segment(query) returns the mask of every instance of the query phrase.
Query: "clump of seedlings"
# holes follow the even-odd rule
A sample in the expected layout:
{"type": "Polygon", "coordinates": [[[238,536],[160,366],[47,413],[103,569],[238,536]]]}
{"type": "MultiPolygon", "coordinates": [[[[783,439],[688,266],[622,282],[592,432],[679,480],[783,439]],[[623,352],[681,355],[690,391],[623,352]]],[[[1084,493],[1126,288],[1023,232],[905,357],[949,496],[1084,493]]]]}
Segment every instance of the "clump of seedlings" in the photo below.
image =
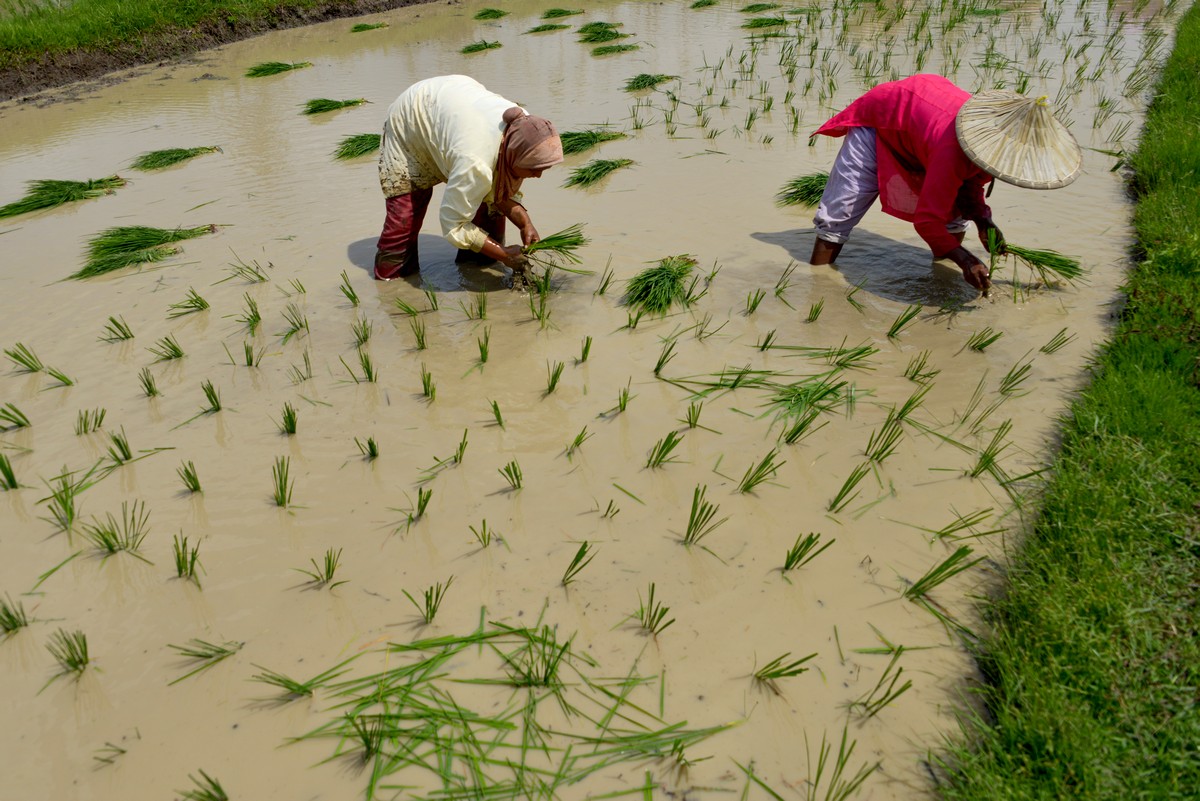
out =
{"type": "Polygon", "coordinates": [[[547,10],[541,15],[541,19],[558,19],[571,16],[583,14],[585,12],[581,9],[552,8],[547,10]]]}
{"type": "Polygon", "coordinates": [[[197,587],[201,587],[198,571],[203,569],[199,560],[199,545],[189,546],[187,537],[179,534],[174,536],[172,545],[174,562],[177,578],[194,582],[197,587]]]}
{"type": "Polygon", "coordinates": [[[695,10],[711,7],[719,4],[719,0],[695,0],[688,8],[695,10]]]}
{"type": "Polygon", "coordinates": [[[148,560],[139,553],[139,548],[148,531],[149,512],[145,510],[144,504],[135,501],[131,506],[122,502],[122,512],[119,521],[110,512],[104,519],[94,518],[92,524],[84,524],[82,528],[83,536],[99,551],[103,552],[106,558],[119,552],[124,551],[149,564],[148,560]]]}
{"type": "Polygon", "coordinates": [[[450,576],[444,585],[440,582],[423,590],[423,597],[420,603],[406,590],[402,590],[403,593],[417,609],[424,624],[428,625],[434,620],[446,593],[454,581],[454,576],[450,576]]]}
{"type": "Polygon", "coordinates": [[[544,23],[533,27],[524,32],[527,34],[534,34],[559,31],[569,29],[571,25],[551,23],[544,23]]]}
{"type": "Polygon", "coordinates": [[[780,7],[778,4],[770,3],[754,3],[738,9],[741,13],[757,14],[776,9],[780,7]]]}
{"type": "Polygon", "coordinates": [[[561,582],[564,587],[575,581],[581,571],[594,559],[596,552],[591,546],[589,542],[585,540],[582,543],[564,572],[561,582]]]}
{"type": "Polygon", "coordinates": [[[44,364],[32,349],[19,341],[13,348],[4,350],[5,355],[13,364],[15,370],[19,373],[35,373],[42,372],[45,368],[44,364]]]}
{"type": "Polygon", "coordinates": [[[346,580],[334,581],[334,576],[339,566],[342,552],[340,548],[336,550],[329,548],[324,555],[323,562],[319,564],[315,559],[309,559],[313,569],[298,568],[294,569],[309,578],[308,585],[315,589],[326,588],[331,590],[335,587],[348,582],[346,580]]]}
{"type": "Polygon", "coordinates": [[[815,652],[799,659],[788,661],[792,652],[786,652],[767,663],[753,673],[754,680],[764,686],[776,695],[782,695],[777,683],[781,679],[800,675],[808,670],[804,665],[817,656],[815,652]]]}
{"type": "Polygon", "coordinates": [[[29,427],[31,424],[28,418],[20,409],[10,402],[0,407],[0,424],[4,424],[4,430],[29,427]]]}
{"type": "Polygon", "coordinates": [[[195,785],[195,789],[177,791],[183,801],[229,801],[229,797],[219,781],[200,769],[198,778],[189,774],[188,778],[195,785]]]}
{"type": "Polygon", "coordinates": [[[29,620],[23,605],[20,601],[14,602],[7,595],[0,599],[0,633],[7,637],[22,628],[28,626],[29,620]]]}
{"type": "Polygon", "coordinates": [[[675,457],[671,455],[682,440],[683,436],[674,431],[670,431],[665,437],[659,440],[650,450],[646,464],[646,468],[657,468],[667,463],[677,461],[675,457]]]}
{"type": "Polygon", "coordinates": [[[155,355],[155,361],[167,361],[179,359],[184,357],[185,353],[173,335],[168,335],[158,340],[154,345],[147,348],[148,351],[155,355]]]}
{"type": "Polygon", "coordinates": [[[578,27],[578,42],[588,44],[602,44],[630,36],[617,30],[622,24],[599,21],[594,21],[578,27]]]}
{"type": "Polygon", "coordinates": [[[122,316],[114,317],[110,316],[98,340],[112,343],[131,339],[135,336],[131,329],[122,316]]]}
{"type": "Polygon", "coordinates": [[[624,300],[625,305],[634,307],[640,311],[665,314],[674,303],[684,304],[687,295],[684,282],[697,264],[696,258],[683,254],[664,258],[656,265],[639,272],[628,284],[624,300]]]}
{"type": "Polygon", "coordinates": [[[836,538],[820,546],[821,534],[813,532],[806,535],[798,535],[792,547],[787,550],[781,572],[785,573],[802,568],[835,543],[836,538]]]}
{"type": "Polygon", "coordinates": [[[687,525],[682,541],[685,546],[698,545],[702,540],[727,521],[728,517],[713,521],[721,507],[706,500],[707,485],[697,485],[694,490],[692,502],[687,525]]]}
{"type": "Polygon", "coordinates": [[[85,266],[69,277],[76,279],[84,279],[139,264],[158,262],[175,255],[181,251],[174,243],[216,232],[216,225],[204,225],[192,228],[163,229],[144,226],[131,226],[115,227],[104,230],[89,242],[85,266]]]}
{"type": "Polygon", "coordinates": [[[656,637],[676,621],[673,617],[668,619],[670,608],[655,599],[655,585],[653,581],[649,586],[647,596],[644,601],[639,591],[639,607],[633,616],[643,630],[651,636],[656,637]]]}
{"type": "Polygon", "coordinates": [[[64,676],[73,676],[78,678],[90,663],[89,649],[86,635],[80,631],[68,632],[60,628],[52,635],[46,646],[58,664],[59,668],[58,672],[52,676],[45,686],[64,676]]]}
{"type": "Polygon", "coordinates": [[[290,457],[277,457],[272,469],[273,481],[273,500],[278,507],[285,508],[290,505],[294,486],[294,481],[290,479],[290,457]]]}
{"type": "Polygon", "coordinates": [[[556,268],[572,273],[591,275],[591,271],[564,266],[568,264],[581,264],[582,260],[576,255],[576,251],[588,244],[589,240],[582,234],[582,224],[578,223],[563,230],[547,236],[523,248],[522,252],[531,261],[548,270],[556,268]]]}
{"type": "Polygon", "coordinates": [[[350,29],[352,33],[363,32],[389,27],[387,22],[379,22],[377,23],[360,23],[356,24],[350,29]]]}
{"type": "Polygon", "coordinates": [[[1068,329],[1064,327],[1044,345],[1038,351],[1047,354],[1053,354],[1068,344],[1075,339],[1077,335],[1073,333],[1068,335],[1068,329]]]}
{"type": "Polygon", "coordinates": [[[171,319],[206,310],[210,308],[210,304],[192,288],[189,287],[187,295],[184,300],[169,305],[170,312],[167,317],[171,319]]]}
{"type": "Polygon", "coordinates": [[[977,352],[983,352],[988,347],[1003,336],[1003,332],[994,331],[991,327],[987,327],[973,333],[964,347],[977,352]]]}
{"type": "Polygon", "coordinates": [[[133,169],[144,171],[150,171],[162,169],[187,161],[198,156],[221,151],[220,146],[200,146],[191,148],[172,148],[146,152],[137,157],[130,165],[133,169]]]}
{"type": "Polygon", "coordinates": [[[775,17],[754,17],[747,20],[739,27],[746,29],[764,29],[785,26],[789,23],[782,15],[775,17]]]}
{"type": "Polygon", "coordinates": [[[188,678],[210,669],[229,657],[237,653],[243,646],[244,642],[229,641],[219,644],[193,638],[189,642],[182,645],[168,644],[168,647],[176,651],[180,657],[186,660],[194,667],[184,674],[168,683],[168,687],[179,683],[188,678]]]}
{"type": "Polygon", "coordinates": [[[637,45],[621,44],[623,45],[602,45],[592,49],[591,55],[599,57],[634,51],[641,48],[637,45]]]}
{"type": "Polygon", "coordinates": [[[493,8],[483,8],[472,17],[476,20],[496,20],[507,16],[510,12],[501,9],[493,8]]]}
{"type": "Polygon", "coordinates": [[[339,160],[350,160],[371,154],[379,150],[381,143],[382,135],[373,133],[361,133],[348,136],[341,140],[333,153],[334,157],[339,160]]]}
{"type": "Polygon", "coordinates": [[[904,669],[896,664],[905,650],[903,646],[896,646],[891,659],[875,686],[862,696],[849,704],[849,709],[858,711],[868,718],[873,717],[892,702],[898,698],[911,688],[912,684],[911,680],[906,680],[898,687],[904,669]]]}
{"type": "Polygon", "coordinates": [[[823,194],[830,175],[825,171],[796,177],[784,184],[777,193],[775,198],[777,206],[784,207],[794,205],[800,205],[812,207],[818,205],[823,194]]]}
{"type": "Polygon", "coordinates": [[[358,98],[342,100],[338,100],[323,98],[317,98],[306,101],[303,108],[302,114],[307,115],[312,115],[325,113],[347,108],[358,106],[370,102],[363,98],[358,98]]]}
{"type": "Polygon", "coordinates": [[[498,470],[509,485],[511,491],[516,491],[521,489],[523,485],[523,474],[518,462],[514,459],[498,470]]]}
{"type": "Polygon", "coordinates": [[[663,74],[652,74],[642,73],[627,80],[623,88],[627,92],[634,92],[652,89],[656,89],[660,84],[677,79],[679,76],[663,74]]]}
{"type": "Polygon", "coordinates": [[[364,442],[356,437],[355,443],[360,452],[366,460],[371,461],[379,457],[379,448],[377,442],[373,437],[368,437],[364,442]]]}
{"type": "Polygon", "coordinates": [[[585,152],[590,149],[605,142],[627,138],[625,133],[599,128],[576,131],[567,131],[560,134],[564,155],[573,155],[585,152]]]}
{"type": "Polygon", "coordinates": [[[0,220],[31,212],[55,207],[71,202],[113,194],[117,188],[125,185],[126,181],[118,176],[114,175],[104,178],[82,181],[45,179],[28,182],[26,194],[23,198],[0,207],[0,220]]]}
{"type": "Polygon", "coordinates": [[[470,54],[477,53],[493,49],[501,48],[502,44],[498,41],[480,40],[469,44],[460,49],[460,53],[465,54],[470,54]]]}
{"type": "Polygon", "coordinates": [[[16,478],[15,474],[10,461],[6,454],[0,453],[0,490],[8,491],[18,489],[20,485],[16,478]]]}
{"type": "Polygon", "coordinates": [[[750,465],[738,486],[738,492],[743,493],[752,492],[761,484],[773,479],[779,468],[786,464],[786,461],[780,462],[775,461],[779,454],[778,449],[771,449],[758,463],[750,465]]]}
{"type": "Polygon", "coordinates": [[[291,62],[270,61],[266,62],[262,62],[251,67],[246,71],[245,76],[253,78],[270,76],[279,74],[290,71],[312,66],[312,62],[291,62]]]}
{"type": "Polygon", "coordinates": [[[143,367],[138,375],[139,384],[145,397],[152,398],[161,395],[161,392],[157,386],[156,380],[153,374],[148,367],[143,367]]]}
{"type": "Polygon", "coordinates": [[[634,165],[634,160],[623,158],[619,159],[595,159],[573,170],[563,186],[569,187],[576,186],[589,187],[600,181],[615,171],[634,165]]]}

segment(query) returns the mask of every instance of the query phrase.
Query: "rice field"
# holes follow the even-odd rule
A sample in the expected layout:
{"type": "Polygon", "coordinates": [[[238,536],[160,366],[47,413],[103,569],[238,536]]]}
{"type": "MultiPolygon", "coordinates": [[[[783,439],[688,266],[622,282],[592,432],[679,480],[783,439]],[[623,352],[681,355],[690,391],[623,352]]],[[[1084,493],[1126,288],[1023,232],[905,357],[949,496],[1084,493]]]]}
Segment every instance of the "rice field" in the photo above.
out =
{"type": "Polygon", "coordinates": [[[928,795],[940,768],[933,758],[973,682],[974,600],[1003,574],[1003,551],[1031,512],[1056,419],[1104,333],[1126,252],[1128,211],[1113,156],[1134,146],[1154,66],[1165,53],[1175,6],[939,4],[921,8],[841,2],[803,9],[769,4],[597,2],[560,10],[522,0],[479,18],[486,5],[428,6],[369,16],[364,37],[345,20],[258,37],[94,91],[76,103],[0,109],[0,206],[11,208],[35,182],[116,175],[141,155],[196,142],[222,146],[186,163],[4,216],[0,237],[0,661],[8,787],[27,797],[242,798],[692,797],[909,799],[928,795]],[[994,292],[984,299],[930,256],[910,225],[871,211],[833,268],[810,268],[811,209],[776,201],[787,181],[829,170],[838,144],[808,134],[869,86],[918,71],[942,72],[969,90],[1001,86],[1047,97],[1085,148],[1085,174],[1071,187],[1046,194],[1000,185],[989,200],[1004,234],[1046,269],[1010,257],[993,263],[994,292]],[[386,107],[410,81],[461,71],[579,136],[579,152],[523,189],[533,220],[571,255],[517,292],[498,268],[458,267],[432,210],[422,231],[420,276],[384,284],[369,273],[384,209],[372,154],[386,107]],[[622,164],[586,187],[563,187],[595,163],[622,164]],[[335,113],[299,114],[315,98],[356,98],[335,113]],[[308,67],[257,80],[250,69],[270,63],[308,67]],[[98,242],[117,249],[101,269],[87,269],[98,242]],[[593,57],[596,42],[639,49],[593,57]],[[480,40],[502,45],[471,56],[460,52],[480,40]],[[547,20],[567,28],[524,35],[547,20]]]}

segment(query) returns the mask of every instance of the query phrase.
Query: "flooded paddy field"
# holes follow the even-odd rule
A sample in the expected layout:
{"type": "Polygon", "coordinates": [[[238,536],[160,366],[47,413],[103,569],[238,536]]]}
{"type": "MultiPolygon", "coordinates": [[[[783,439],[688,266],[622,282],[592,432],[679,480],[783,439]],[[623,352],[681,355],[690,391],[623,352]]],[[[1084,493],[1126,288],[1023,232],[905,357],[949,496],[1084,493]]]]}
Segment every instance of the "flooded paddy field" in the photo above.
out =
{"type": "Polygon", "coordinates": [[[559,30],[527,35],[550,5],[520,1],[498,20],[474,20],[482,5],[426,5],[362,19],[389,25],[353,34],[347,20],[245,40],[46,107],[0,107],[0,204],[18,199],[26,180],[123,176],[114,194],[7,219],[0,226],[0,449],[15,480],[0,495],[0,596],[6,603],[0,655],[4,798],[150,799],[224,790],[230,798],[749,797],[893,799],[928,795],[938,768],[930,762],[977,679],[966,645],[979,626],[971,598],[995,586],[1054,444],[1055,425],[1110,320],[1126,257],[1128,210],[1113,153],[1133,146],[1153,69],[1168,47],[1172,10],[1153,4],[900,5],[851,3],[741,11],[745,6],[589,2],[559,30]],[[1085,148],[1084,175],[1055,193],[998,185],[989,202],[1009,241],[1077,256],[1088,273],[1077,285],[1044,286],[1002,259],[987,299],[930,256],[910,225],[872,210],[834,268],[808,266],[812,212],[774,203],[786,180],[830,167],[839,142],[807,135],[870,85],[920,71],[940,72],[968,90],[1003,86],[1045,96],[1085,148]],[[545,296],[509,290],[502,270],[459,267],[429,214],[419,278],[377,284],[369,272],[384,211],[373,156],[339,162],[331,153],[346,136],[379,131],[387,105],[413,80],[462,72],[569,131],[603,126],[624,134],[524,184],[527,206],[543,235],[583,222],[585,276],[557,271],[545,296]],[[107,227],[217,227],[183,243],[177,257],[77,282],[88,242],[107,227]],[[685,253],[696,258],[690,304],[640,317],[621,301],[627,281],[652,263],[685,253]],[[575,30],[589,21],[617,22],[634,50],[596,57],[575,30]],[[144,151],[210,145],[221,149],[156,173],[127,168],[144,151]],[[633,161],[588,190],[562,186],[573,170],[598,157],[633,161]],[[309,98],[370,100],[331,114],[301,115],[309,98]],[[271,60],[312,64],[271,77],[245,78],[248,67],[271,60]],[[626,92],[624,83],[640,73],[674,76],[653,90],[626,92]],[[502,44],[469,56],[459,50],[477,40],[502,44]]]}

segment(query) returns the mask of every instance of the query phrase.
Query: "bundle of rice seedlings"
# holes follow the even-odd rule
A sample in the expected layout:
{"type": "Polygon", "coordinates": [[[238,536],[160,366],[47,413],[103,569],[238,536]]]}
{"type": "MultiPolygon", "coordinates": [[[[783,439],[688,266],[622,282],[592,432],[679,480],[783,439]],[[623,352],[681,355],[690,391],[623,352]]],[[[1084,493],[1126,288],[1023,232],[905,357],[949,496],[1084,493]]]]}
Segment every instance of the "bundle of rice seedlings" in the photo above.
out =
{"type": "Polygon", "coordinates": [[[554,234],[549,235],[530,245],[523,248],[522,253],[528,257],[530,261],[545,268],[556,268],[578,274],[592,274],[592,271],[577,269],[565,266],[565,264],[581,264],[582,260],[574,252],[590,242],[582,233],[582,224],[577,223],[554,234]]]}
{"type": "Polygon", "coordinates": [[[1006,243],[1006,253],[1025,263],[1037,274],[1043,283],[1051,283],[1057,280],[1061,280],[1071,283],[1082,277],[1084,271],[1078,260],[1052,250],[1044,250],[1032,249],[1006,243]]]}
{"type": "Polygon", "coordinates": [[[482,40],[466,45],[459,51],[464,54],[470,54],[503,47],[499,41],[494,41],[490,42],[485,40],[482,40]]]}
{"type": "Polygon", "coordinates": [[[284,72],[312,66],[312,62],[287,62],[271,61],[257,64],[249,68],[245,74],[248,77],[254,78],[275,75],[284,72]]]}
{"type": "Polygon", "coordinates": [[[701,9],[717,5],[719,0],[696,0],[688,7],[692,9],[701,9]]]}
{"type": "Polygon", "coordinates": [[[569,16],[578,15],[584,13],[582,9],[575,9],[577,10],[558,8],[552,8],[545,11],[541,16],[542,19],[555,19],[569,16]]]}
{"type": "Polygon", "coordinates": [[[474,15],[474,20],[496,20],[508,15],[509,12],[501,9],[493,8],[484,8],[474,15]]]}
{"type": "Polygon", "coordinates": [[[570,25],[549,23],[538,25],[524,32],[527,34],[532,34],[557,31],[569,29],[570,25]]]}
{"type": "Polygon", "coordinates": [[[27,182],[27,193],[22,199],[0,207],[0,219],[6,218],[42,209],[51,208],[70,202],[112,194],[117,188],[125,185],[126,181],[118,176],[114,175],[105,178],[80,181],[46,179],[27,182]]]}
{"type": "Polygon", "coordinates": [[[743,13],[760,13],[779,8],[779,4],[769,3],[755,3],[742,7],[739,11],[743,13]]]}
{"type": "Polygon", "coordinates": [[[129,165],[134,169],[145,171],[163,169],[204,154],[222,151],[219,146],[203,146],[191,148],[172,148],[147,152],[140,155],[129,165]]]}
{"type": "Polygon", "coordinates": [[[630,35],[622,33],[616,30],[622,23],[615,23],[596,21],[580,26],[577,30],[579,37],[577,41],[581,43],[598,44],[614,41],[621,38],[626,38],[630,35]]]}
{"type": "Polygon", "coordinates": [[[829,173],[823,172],[819,172],[811,174],[800,176],[785,183],[776,195],[777,206],[803,205],[812,207],[819,204],[829,178],[829,173]]]}
{"type": "Polygon", "coordinates": [[[740,27],[747,29],[759,29],[782,26],[786,26],[788,24],[786,19],[782,16],[776,17],[756,17],[746,20],[740,27]]]}
{"type": "Polygon", "coordinates": [[[333,153],[338,160],[346,160],[360,157],[377,151],[381,145],[381,134],[362,133],[348,136],[341,141],[333,153]]]}
{"type": "Polygon", "coordinates": [[[303,114],[310,115],[324,113],[368,103],[365,98],[360,98],[344,100],[336,100],[321,98],[308,100],[305,104],[303,114]]]}
{"type": "Polygon", "coordinates": [[[388,23],[384,22],[380,22],[378,23],[360,23],[353,25],[350,32],[362,32],[384,28],[388,27],[388,23]]]}
{"type": "Polygon", "coordinates": [[[677,78],[679,76],[660,74],[649,74],[643,73],[627,80],[623,88],[627,92],[632,92],[650,89],[654,89],[660,84],[677,78]]]}
{"type": "Polygon", "coordinates": [[[588,187],[601,180],[614,171],[635,164],[632,159],[595,159],[580,167],[573,170],[570,176],[564,185],[568,187],[575,186],[588,187]]]}
{"type": "Polygon", "coordinates": [[[585,130],[564,132],[560,134],[564,155],[572,155],[582,153],[604,142],[627,138],[625,133],[600,129],[587,129],[585,130]]]}
{"type": "Polygon", "coordinates": [[[675,303],[683,303],[687,294],[684,282],[698,262],[688,253],[664,258],[655,266],[643,270],[630,280],[623,301],[626,305],[639,307],[640,311],[664,314],[675,303]]]}
{"type": "Polygon", "coordinates": [[[593,56],[603,56],[633,51],[640,49],[638,45],[604,45],[593,48],[591,52],[593,56]]]}
{"type": "Polygon", "coordinates": [[[215,232],[216,225],[204,225],[193,228],[162,229],[145,226],[112,227],[103,231],[90,241],[88,248],[88,259],[84,267],[69,277],[76,279],[88,278],[133,265],[160,261],[179,252],[173,243],[215,232]]]}

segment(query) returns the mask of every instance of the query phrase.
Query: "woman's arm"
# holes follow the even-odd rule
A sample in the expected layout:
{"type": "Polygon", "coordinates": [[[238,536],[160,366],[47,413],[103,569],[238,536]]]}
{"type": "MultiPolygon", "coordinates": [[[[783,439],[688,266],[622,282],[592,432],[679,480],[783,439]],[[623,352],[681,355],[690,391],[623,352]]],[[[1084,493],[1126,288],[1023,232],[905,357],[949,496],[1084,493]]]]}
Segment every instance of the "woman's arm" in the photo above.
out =
{"type": "Polygon", "coordinates": [[[527,210],[521,203],[515,200],[510,199],[504,202],[496,204],[496,208],[521,231],[523,245],[527,246],[539,240],[540,236],[533,224],[527,210]]]}

